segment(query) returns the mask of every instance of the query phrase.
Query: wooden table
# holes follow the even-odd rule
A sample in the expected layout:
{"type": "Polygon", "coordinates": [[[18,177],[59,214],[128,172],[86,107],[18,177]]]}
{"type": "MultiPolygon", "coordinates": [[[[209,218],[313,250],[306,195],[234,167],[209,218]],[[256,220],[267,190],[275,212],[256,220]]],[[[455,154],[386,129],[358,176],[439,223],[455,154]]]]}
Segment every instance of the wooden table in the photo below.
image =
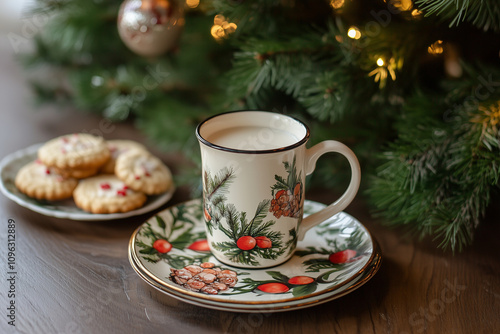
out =
{"type": "MultiPolygon", "coordinates": [[[[127,246],[132,233],[149,215],[115,221],[85,222],[47,217],[24,208],[0,195],[0,310],[0,333],[92,333],[392,333],[500,333],[500,274],[498,240],[500,233],[499,210],[490,210],[477,232],[475,244],[460,254],[444,253],[429,242],[419,243],[405,238],[402,231],[387,229],[369,215],[369,210],[360,196],[346,211],[364,223],[381,245],[383,256],[382,267],[375,277],[356,291],[337,300],[306,309],[272,314],[246,314],[212,310],[178,301],[152,288],[135,273],[127,260],[127,246]],[[15,274],[13,280],[8,267],[7,237],[15,233],[15,274]],[[15,327],[9,325],[10,303],[15,300],[15,327]],[[8,231],[9,222],[15,222],[12,233],[8,231]],[[15,296],[11,298],[8,291],[13,289],[15,296]]],[[[176,171],[179,156],[159,152],[130,123],[115,124],[110,128],[102,128],[101,117],[76,111],[68,107],[35,107],[21,70],[15,62],[9,45],[1,45],[0,50],[0,73],[1,129],[0,156],[65,133],[100,130],[106,138],[131,138],[144,143],[176,171]]],[[[308,194],[310,199],[325,203],[330,203],[335,196],[330,190],[313,190],[308,194]]],[[[189,199],[189,192],[181,187],[167,205],[175,204],[189,199]]]]}

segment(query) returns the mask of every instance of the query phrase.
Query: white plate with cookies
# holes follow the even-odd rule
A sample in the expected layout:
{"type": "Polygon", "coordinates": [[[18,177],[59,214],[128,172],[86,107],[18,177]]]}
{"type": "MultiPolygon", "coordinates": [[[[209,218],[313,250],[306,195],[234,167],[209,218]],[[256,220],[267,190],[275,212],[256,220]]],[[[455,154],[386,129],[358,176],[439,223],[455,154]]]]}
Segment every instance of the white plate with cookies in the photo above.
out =
{"type": "Polygon", "coordinates": [[[169,201],[175,190],[175,186],[169,169],[161,160],[154,156],[142,145],[128,140],[113,140],[107,141],[98,137],[93,138],[86,134],[72,134],[56,138],[48,142],[34,145],[8,155],[0,163],[0,190],[10,199],[22,206],[39,213],[49,216],[77,220],[93,221],[118,219],[148,213],[169,201]]]}

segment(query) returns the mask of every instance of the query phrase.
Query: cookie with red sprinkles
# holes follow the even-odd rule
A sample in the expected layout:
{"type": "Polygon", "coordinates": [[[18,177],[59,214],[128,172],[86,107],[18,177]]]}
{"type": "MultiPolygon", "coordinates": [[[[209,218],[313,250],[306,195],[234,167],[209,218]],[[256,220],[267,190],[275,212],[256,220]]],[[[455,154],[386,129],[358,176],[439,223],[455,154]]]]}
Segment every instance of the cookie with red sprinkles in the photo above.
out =
{"type": "Polygon", "coordinates": [[[60,200],[72,197],[73,191],[78,184],[78,180],[74,178],[67,178],[58,173],[54,168],[45,165],[39,160],[29,163],[21,168],[16,175],[15,184],[18,189],[27,196],[41,200],[60,200]]]}
{"type": "Polygon", "coordinates": [[[132,190],[122,181],[114,175],[104,174],[87,178],[80,181],[73,193],[73,197],[76,205],[83,210],[94,213],[100,214],[126,212],[139,208],[145,203],[147,197],[143,192],[132,190]]]}
{"type": "Polygon", "coordinates": [[[90,134],[82,133],[76,133],[58,137],[48,141],[38,150],[38,157],[45,165],[65,170],[72,169],[84,170],[85,169],[95,169],[100,167],[109,160],[110,154],[108,147],[104,139],[90,134]]]}
{"type": "Polygon", "coordinates": [[[116,161],[115,172],[116,176],[132,189],[146,193],[148,195],[154,195],[162,193],[168,190],[173,184],[172,175],[169,169],[159,158],[148,152],[143,150],[131,150],[119,155],[116,161]]]}

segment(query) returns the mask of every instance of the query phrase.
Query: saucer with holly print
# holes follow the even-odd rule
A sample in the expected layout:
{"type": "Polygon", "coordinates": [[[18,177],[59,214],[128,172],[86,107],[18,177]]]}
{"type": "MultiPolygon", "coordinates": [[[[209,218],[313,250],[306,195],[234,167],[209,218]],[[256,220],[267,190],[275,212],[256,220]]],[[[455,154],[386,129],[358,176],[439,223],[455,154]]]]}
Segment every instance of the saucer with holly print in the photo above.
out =
{"type": "MultiPolygon", "coordinates": [[[[160,212],[141,225],[132,235],[129,245],[129,259],[132,266],[139,276],[152,286],[166,294],[183,301],[205,307],[228,311],[247,312],[282,311],[313,306],[338,298],[354,290],[368,281],[377,272],[381,262],[381,255],[376,242],[361,223],[343,211],[308,231],[303,241],[299,241],[296,252],[290,260],[276,267],[263,269],[244,269],[228,266],[218,261],[210,252],[206,239],[201,200],[197,199],[177,205],[160,212]]],[[[304,207],[305,216],[321,210],[325,205],[307,200],[304,207]]]]}

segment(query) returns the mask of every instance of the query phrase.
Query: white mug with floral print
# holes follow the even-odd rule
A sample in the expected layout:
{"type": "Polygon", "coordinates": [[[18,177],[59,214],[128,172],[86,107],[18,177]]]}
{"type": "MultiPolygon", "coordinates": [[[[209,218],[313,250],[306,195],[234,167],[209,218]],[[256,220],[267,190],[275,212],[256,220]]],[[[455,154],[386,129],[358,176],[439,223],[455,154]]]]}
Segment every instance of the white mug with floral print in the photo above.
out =
{"type": "Polygon", "coordinates": [[[208,242],[213,255],[220,261],[229,265],[247,268],[264,268],[278,265],[288,260],[294,253],[297,241],[302,240],[308,229],[319,224],[347,207],[357,194],[361,175],[359,163],[354,153],[345,145],[337,141],[329,140],[319,143],[308,149],[306,145],[310,135],[308,127],[300,121],[292,117],[277,113],[261,111],[236,111],[217,115],[207,119],[198,125],[196,133],[201,148],[203,183],[203,195],[204,215],[208,242]],[[351,178],[348,188],[339,199],[322,210],[303,219],[303,208],[305,192],[305,177],[313,172],[318,158],[328,152],[340,153],[346,157],[351,167],[351,178]]]}

